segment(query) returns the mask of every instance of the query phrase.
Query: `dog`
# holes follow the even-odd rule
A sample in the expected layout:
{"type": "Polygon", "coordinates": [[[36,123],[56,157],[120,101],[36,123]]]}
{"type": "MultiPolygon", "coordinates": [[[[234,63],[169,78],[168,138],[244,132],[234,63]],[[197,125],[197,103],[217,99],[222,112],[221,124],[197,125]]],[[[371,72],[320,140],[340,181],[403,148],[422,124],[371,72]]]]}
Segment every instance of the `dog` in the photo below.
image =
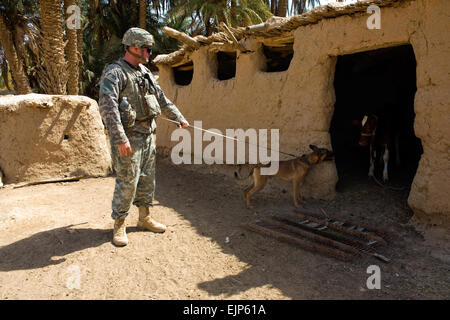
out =
{"type": "MultiPolygon", "coordinates": [[[[299,191],[300,184],[310,169],[315,165],[323,161],[333,160],[334,156],[333,152],[324,148],[319,148],[313,145],[309,145],[312,152],[290,160],[280,161],[279,164],[279,170],[274,176],[282,180],[292,181],[293,189],[293,198],[295,207],[299,207],[299,202],[303,202],[299,191]]],[[[252,208],[250,201],[251,196],[265,187],[268,181],[271,176],[267,175],[261,175],[261,167],[270,167],[270,163],[266,164],[259,164],[253,167],[247,178],[241,178],[237,172],[234,173],[236,183],[242,185],[246,185],[250,184],[244,191],[243,193],[247,208],[252,208]]]]}

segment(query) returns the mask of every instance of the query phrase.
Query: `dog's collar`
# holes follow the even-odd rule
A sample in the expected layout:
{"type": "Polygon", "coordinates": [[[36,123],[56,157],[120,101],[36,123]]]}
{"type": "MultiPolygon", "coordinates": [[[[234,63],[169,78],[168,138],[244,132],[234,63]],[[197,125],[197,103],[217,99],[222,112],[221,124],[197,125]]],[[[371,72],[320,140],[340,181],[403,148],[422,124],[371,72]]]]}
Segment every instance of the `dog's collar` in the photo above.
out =
{"type": "Polygon", "coordinates": [[[308,160],[308,156],[309,155],[305,154],[303,155],[302,155],[299,159],[303,162],[309,165],[310,166],[313,164],[308,160]]]}

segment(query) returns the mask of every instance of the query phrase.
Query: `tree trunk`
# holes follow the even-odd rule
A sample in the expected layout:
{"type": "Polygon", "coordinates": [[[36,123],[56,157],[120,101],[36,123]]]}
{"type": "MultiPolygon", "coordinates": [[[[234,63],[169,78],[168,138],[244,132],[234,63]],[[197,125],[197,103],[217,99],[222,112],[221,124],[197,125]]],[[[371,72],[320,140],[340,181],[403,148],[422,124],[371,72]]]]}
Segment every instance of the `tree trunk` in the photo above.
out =
{"type": "Polygon", "coordinates": [[[8,91],[11,91],[11,88],[9,83],[8,74],[8,65],[6,59],[2,59],[1,69],[2,77],[4,81],[6,87],[8,91]]]}
{"type": "Polygon", "coordinates": [[[77,30],[77,49],[78,57],[79,79],[78,77],[79,82],[82,82],[83,80],[82,72],[83,70],[83,62],[84,64],[83,55],[83,36],[81,28],[80,30],[77,30]]]}
{"type": "MultiPolygon", "coordinates": [[[[82,76],[84,60],[83,59],[83,29],[82,31],[83,26],[81,26],[81,28],[77,30],[77,48],[78,58],[79,76],[78,81],[79,79],[79,87],[80,93],[82,90],[82,86],[81,84],[83,80],[83,74],[82,76]]],[[[81,7],[81,1],[83,0],[76,0],[79,7],[81,7]]]]}
{"type": "Polygon", "coordinates": [[[24,36],[25,34],[23,29],[18,25],[17,24],[14,28],[13,35],[13,39],[14,45],[16,49],[16,53],[19,60],[22,64],[22,65],[25,71],[26,69],[26,55],[25,46],[24,44],[25,40],[24,36]]]}
{"type": "Polygon", "coordinates": [[[146,27],[146,0],[139,0],[139,27],[143,29],[147,28],[146,27]]]}
{"type": "Polygon", "coordinates": [[[238,26],[239,24],[239,22],[237,18],[237,11],[236,13],[237,1],[235,0],[231,0],[230,8],[231,16],[231,23],[230,27],[234,26],[238,26]]]}
{"type": "Polygon", "coordinates": [[[206,36],[208,36],[212,35],[212,34],[214,30],[213,26],[210,21],[210,19],[207,19],[206,23],[205,24],[205,28],[206,36]]]}
{"type": "Polygon", "coordinates": [[[7,60],[10,67],[12,77],[14,81],[15,89],[17,94],[26,94],[32,92],[26,75],[22,63],[19,59],[14,45],[11,33],[7,28],[5,21],[2,15],[0,15],[0,42],[3,47],[5,54],[7,60]]]}
{"type": "Polygon", "coordinates": [[[47,94],[66,94],[67,74],[66,67],[67,67],[64,55],[64,44],[62,22],[61,0],[40,0],[40,10],[42,34],[43,63],[50,81],[46,84],[44,89],[47,94]]]}
{"type": "MultiPolygon", "coordinates": [[[[70,29],[66,23],[66,31],[67,41],[66,50],[68,78],[67,87],[69,95],[79,95],[79,68],[77,44],[77,29],[71,28],[70,29]]],[[[67,13],[67,9],[72,5],[75,5],[75,0],[64,0],[64,10],[66,14],[66,21],[72,15],[67,13]]]]}
{"type": "Polygon", "coordinates": [[[271,10],[272,14],[276,15],[277,13],[277,11],[276,0],[271,0],[271,10]]]}
{"type": "Polygon", "coordinates": [[[281,17],[285,17],[287,12],[287,0],[279,0],[278,2],[278,6],[277,15],[281,17]]]}

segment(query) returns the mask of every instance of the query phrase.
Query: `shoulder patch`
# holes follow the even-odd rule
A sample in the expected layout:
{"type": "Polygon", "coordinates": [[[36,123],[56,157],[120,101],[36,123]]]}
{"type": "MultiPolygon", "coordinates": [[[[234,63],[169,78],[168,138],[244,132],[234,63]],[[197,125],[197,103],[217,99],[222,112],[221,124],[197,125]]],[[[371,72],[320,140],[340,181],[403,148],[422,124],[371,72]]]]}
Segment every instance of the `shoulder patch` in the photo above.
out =
{"type": "MultiPolygon", "coordinates": [[[[104,68],[102,79],[100,83],[100,89],[102,93],[107,95],[112,93],[121,80],[126,82],[127,80],[125,75],[120,65],[116,64],[117,63],[113,63],[104,68]]],[[[116,88],[117,91],[120,91],[120,88],[116,88]]]]}
{"type": "Polygon", "coordinates": [[[118,75],[113,72],[107,72],[104,76],[102,81],[101,84],[100,89],[102,93],[108,95],[112,93],[119,82],[119,78],[116,76],[118,75]]]}
{"type": "Polygon", "coordinates": [[[104,79],[104,80],[108,80],[113,83],[116,84],[120,81],[119,80],[118,75],[114,72],[109,72],[105,74],[104,79]]]}

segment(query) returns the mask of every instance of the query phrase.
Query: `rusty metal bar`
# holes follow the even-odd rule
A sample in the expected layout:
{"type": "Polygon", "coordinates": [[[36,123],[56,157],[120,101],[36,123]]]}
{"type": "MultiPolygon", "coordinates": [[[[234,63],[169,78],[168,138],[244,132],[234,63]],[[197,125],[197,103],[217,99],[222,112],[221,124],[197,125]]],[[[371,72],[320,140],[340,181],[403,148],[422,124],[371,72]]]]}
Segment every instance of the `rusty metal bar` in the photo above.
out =
{"type": "Polygon", "coordinates": [[[372,233],[367,232],[367,233],[355,230],[351,230],[341,225],[338,225],[323,219],[319,219],[313,216],[308,213],[295,210],[295,214],[300,217],[322,225],[324,225],[331,229],[334,229],[353,236],[363,238],[367,240],[374,240],[383,245],[387,245],[386,241],[382,238],[372,233]]]}
{"type": "Polygon", "coordinates": [[[300,235],[311,240],[320,242],[327,245],[334,247],[346,252],[353,254],[357,256],[361,256],[361,253],[356,249],[348,245],[338,242],[326,237],[307,231],[301,229],[273,219],[268,218],[261,220],[265,223],[279,227],[300,235]]]}
{"type": "Polygon", "coordinates": [[[308,249],[312,251],[317,251],[327,255],[338,259],[344,261],[352,261],[352,255],[335,248],[332,248],[305,240],[294,237],[259,225],[251,223],[245,225],[245,227],[252,231],[257,232],[261,234],[276,238],[278,240],[282,241],[299,246],[305,249],[308,249]]]}
{"type": "Polygon", "coordinates": [[[315,212],[304,211],[296,209],[295,211],[315,217],[319,219],[323,219],[325,215],[325,217],[333,220],[345,222],[343,223],[346,224],[353,225],[357,227],[361,227],[367,230],[384,236],[389,239],[394,239],[398,238],[398,236],[392,232],[387,230],[371,226],[358,222],[353,221],[348,219],[344,220],[340,218],[338,218],[321,213],[315,212]]]}
{"type": "MultiPolygon", "coordinates": [[[[342,232],[331,233],[328,229],[322,230],[303,224],[293,221],[285,217],[281,218],[282,217],[273,217],[273,218],[285,223],[292,224],[296,227],[303,229],[305,229],[320,235],[345,244],[353,247],[359,250],[374,251],[373,247],[364,242],[365,240],[359,238],[353,237],[347,234],[342,234],[342,232]]],[[[298,218],[297,215],[291,214],[283,214],[288,217],[291,216],[294,218],[298,218]]]]}
{"type": "Polygon", "coordinates": [[[307,225],[295,222],[288,219],[281,218],[277,217],[271,217],[277,220],[282,224],[289,227],[289,230],[296,232],[298,232],[293,229],[300,230],[305,229],[311,231],[305,233],[315,234],[320,236],[326,239],[330,239],[337,243],[342,244],[351,248],[358,251],[363,253],[374,257],[386,263],[390,262],[390,259],[376,252],[375,252],[374,248],[368,245],[357,240],[352,239],[348,237],[344,237],[340,234],[330,233],[326,231],[323,231],[317,228],[307,226],[307,225]],[[290,224],[294,224],[294,226],[288,225],[290,224]]]}

